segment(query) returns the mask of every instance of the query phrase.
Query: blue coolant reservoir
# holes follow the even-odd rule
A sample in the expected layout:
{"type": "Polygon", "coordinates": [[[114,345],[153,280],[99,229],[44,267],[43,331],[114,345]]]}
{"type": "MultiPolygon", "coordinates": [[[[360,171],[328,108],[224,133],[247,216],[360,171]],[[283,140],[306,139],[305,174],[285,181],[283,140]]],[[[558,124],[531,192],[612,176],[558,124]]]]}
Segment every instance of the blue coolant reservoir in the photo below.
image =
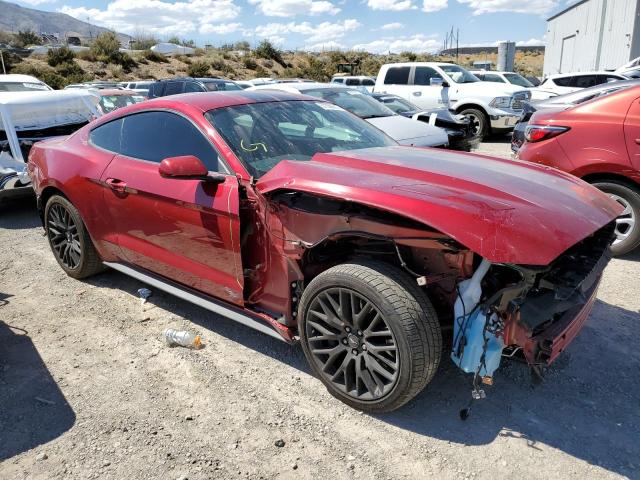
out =
{"type": "Polygon", "coordinates": [[[483,353],[485,353],[484,364],[479,371],[479,376],[493,376],[494,372],[499,366],[504,345],[503,339],[488,331],[484,331],[488,317],[478,308],[466,318],[459,316],[454,323],[454,342],[451,357],[454,363],[466,373],[475,373],[480,366],[483,353]],[[485,352],[485,338],[487,343],[485,352]]]}

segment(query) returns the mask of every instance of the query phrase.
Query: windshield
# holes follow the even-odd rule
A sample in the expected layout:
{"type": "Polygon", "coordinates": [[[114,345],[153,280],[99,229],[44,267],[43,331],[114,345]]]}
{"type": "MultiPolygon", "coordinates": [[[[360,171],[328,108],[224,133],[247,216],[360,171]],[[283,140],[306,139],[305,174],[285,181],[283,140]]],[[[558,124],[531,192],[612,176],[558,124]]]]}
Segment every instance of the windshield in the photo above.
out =
{"type": "Polygon", "coordinates": [[[374,127],[333,104],[313,101],[281,101],[231,106],[208,111],[205,116],[216,129],[253,177],[259,178],[270,170],[282,160],[306,161],[311,159],[314,154],[395,145],[397,143],[374,127]]]}
{"type": "Polygon", "coordinates": [[[458,83],[472,83],[480,81],[478,78],[465,69],[457,65],[450,65],[447,64],[438,66],[455,82],[458,83]]]}
{"type": "Polygon", "coordinates": [[[145,97],[141,95],[105,95],[101,97],[99,103],[101,109],[103,113],[108,113],[115,110],[119,108],[125,107],[145,100],[145,97]]]}
{"type": "Polygon", "coordinates": [[[32,91],[36,91],[51,90],[47,85],[41,83],[19,82],[2,82],[0,85],[0,92],[15,92],[32,91]]]}
{"type": "Polygon", "coordinates": [[[418,109],[416,106],[405,100],[399,97],[393,96],[385,96],[381,97],[377,97],[377,100],[396,113],[402,113],[406,112],[417,111],[418,109]]]}
{"type": "Polygon", "coordinates": [[[224,91],[239,90],[243,89],[235,83],[230,81],[226,82],[222,81],[220,82],[204,82],[204,85],[207,91],[224,91]]]}
{"type": "Polygon", "coordinates": [[[528,80],[522,76],[518,74],[514,73],[505,73],[504,76],[509,82],[509,83],[520,86],[530,88],[535,86],[528,80]]]}
{"type": "Polygon", "coordinates": [[[356,90],[333,88],[325,88],[321,89],[313,89],[301,91],[305,94],[321,98],[335,104],[364,119],[372,118],[393,116],[395,113],[374,99],[369,95],[356,90]]]}

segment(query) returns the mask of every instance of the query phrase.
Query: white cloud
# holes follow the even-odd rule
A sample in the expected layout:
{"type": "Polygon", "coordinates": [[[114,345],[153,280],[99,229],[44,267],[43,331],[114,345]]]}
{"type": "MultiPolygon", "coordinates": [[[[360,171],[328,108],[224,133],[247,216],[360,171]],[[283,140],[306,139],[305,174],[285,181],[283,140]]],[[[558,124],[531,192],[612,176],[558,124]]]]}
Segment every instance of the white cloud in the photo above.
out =
{"type": "Polygon", "coordinates": [[[307,51],[312,51],[316,52],[338,50],[342,50],[347,48],[344,44],[331,40],[333,41],[321,42],[310,45],[305,45],[304,50],[307,51]]]}
{"type": "Polygon", "coordinates": [[[409,36],[391,37],[373,41],[368,43],[358,44],[351,47],[355,50],[360,50],[372,53],[389,53],[387,52],[397,53],[405,51],[420,52],[436,52],[441,46],[441,42],[432,36],[428,36],[420,34],[409,36]]]}
{"type": "Polygon", "coordinates": [[[312,43],[327,42],[331,39],[341,38],[348,32],[355,30],[361,26],[360,22],[354,19],[347,19],[341,22],[325,22],[315,25],[308,22],[297,23],[291,22],[286,24],[280,23],[272,23],[257,27],[254,32],[258,36],[271,39],[275,36],[295,33],[305,36],[307,41],[312,43]]]}
{"type": "Polygon", "coordinates": [[[214,34],[225,35],[236,32],[242,27],[242,23],[229,23],[225,24],[204,24],[200,25],[199,30],[200,34],[214,34]]]}
{"type": "Polygon", "coordinates": [[[384,30],[393,30],[403,28],[403,24],[399,22],[392,22],[394,23],[389,23],[382,26],[381,29],[384,30]]]}
{"type": "Polygon", "coordinates": [[[415,8],[411,0],[367,0],[368,7],[374,10],[393,11],[402,11],[411,9],[415,8]]]}
{"type": "Polygon", "coordinates": [[[448,5],[448,0],[423,0],[422,11],[427,12],[435,12],[441,10],[446,9],[448,5]]]}
{"type": "Polygon", "coordinates": [[[324,14],[335,15],[342,10],[330,2],[325,0],[249,0],[249,4],[256,5],[259,12],[266,16],[291,17],[298,15],[317,15],[324,14]]]}
{"type": "Polygon", "coordinates": [[[117,31],[127,33],[133,33],[140,31],[161,35],[183,35],[198,31],[201,27],[235,19],[240,13],[241,9],[231,0],[184,0],[173,3],[162,0],[113,0],[104,10],[93,8],[63,6],[59,11],[84,21],[90,19],[91,23],[111,28],[117,31]]]}
{"type": "Polygon", "coordinates": [[[458,0],[459,3],[466,4],[472,9],[473,15],[480,15],[488,13],[501,12],[507,12],[524,13],[544,15],[548,13],[558,5],[558,0],[527,0],[523,1],[517,0],[458,0]]]}
{"type": "Polygon", "coordinates": [[[544,46],[545,42],[544,38],[542,39],[531,38],[531,39],[523,41],[517,41],[516,44],[518,46],[544,46]]]}

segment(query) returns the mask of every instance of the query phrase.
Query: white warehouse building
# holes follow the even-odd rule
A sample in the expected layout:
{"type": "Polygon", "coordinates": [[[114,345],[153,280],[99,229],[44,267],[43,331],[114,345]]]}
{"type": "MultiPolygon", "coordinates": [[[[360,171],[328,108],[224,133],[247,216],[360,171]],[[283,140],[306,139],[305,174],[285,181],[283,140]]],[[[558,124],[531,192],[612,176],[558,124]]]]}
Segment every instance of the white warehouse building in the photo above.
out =
{"type": "Polygon", "coordinates": [[[544,64],[544,75],[573,72],[599,70],[612,70],[640,56],[640,0],[581,0],[553,16],[547,20],[546,41],[544,64]]]}

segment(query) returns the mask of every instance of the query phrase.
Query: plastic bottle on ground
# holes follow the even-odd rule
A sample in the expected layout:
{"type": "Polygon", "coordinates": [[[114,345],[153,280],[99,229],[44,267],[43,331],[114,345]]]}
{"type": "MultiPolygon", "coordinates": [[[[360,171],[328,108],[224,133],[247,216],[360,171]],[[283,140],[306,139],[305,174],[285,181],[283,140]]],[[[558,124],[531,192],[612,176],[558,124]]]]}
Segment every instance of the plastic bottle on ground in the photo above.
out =
{"type": "Polygon", "coordinates": [[[164,339],[169,346],[181,346],[189,348],[198,349],[202,347],[201,337],[192,332],[185,330],[178,330],[169,328],[164,331],[164,339]]]}

